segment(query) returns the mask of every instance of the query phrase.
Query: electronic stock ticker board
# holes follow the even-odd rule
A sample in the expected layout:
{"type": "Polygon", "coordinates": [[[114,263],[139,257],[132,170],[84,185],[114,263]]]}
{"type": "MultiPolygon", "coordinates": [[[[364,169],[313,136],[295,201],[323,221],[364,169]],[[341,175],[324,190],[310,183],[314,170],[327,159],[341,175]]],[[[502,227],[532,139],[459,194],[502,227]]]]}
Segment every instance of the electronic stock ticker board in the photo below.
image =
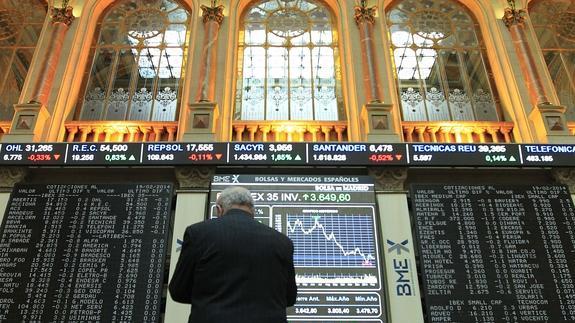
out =
{"type": "Polygon", "coordinates": [[[483,322],[510,323],[541,322],[566,323],[575,321],[575,213],[568,189],[563,186],[541,185],[528,186],[480,185],[421,185],[412,185],[412,196],[415,226],[419,245],[419,253],[428,321],[451,323],[483,322]]]}
{"type": "Polygon", "coordinates": [[[171,184],[60,184],[38,185],[30,184],[15,186],[4,217],[0,233],[0,322],[158,322],[161,312],[161,297],[164,283],[163,279],[172,189],[171,184]]]}
{"type": "Polygon", "coordinates": [[[0,143],[0,165],[73,166],[142,166],[165,165],[233,165],[342,166],[467,166],[490,167],[536,167],[575,166],[575,145],[527,144],[508,144],[488,143],[482,144],[396,143],[390,144],[368,143],[269,143],[225,142],[205,143],[160,142],[156,143],[0,143]]]}
{"type": "Polygon", "coordinates": [[[381,266],[373,184],[368,177],[355,176],[247,175],[216,175],[212,183],[210,198],[210,215],[215,217],[215,202],[219,192],[232,185],[238,185],[250,189],[255,203],[255,219],[287,235],[294,242],[294,263],[298,288],[298,295],[296,305],[288,309],[288,321],[293,322],[303,322],[318,321],[329,323],[342,322],[385,322],[385,300],[383,296],[381,266]]]}

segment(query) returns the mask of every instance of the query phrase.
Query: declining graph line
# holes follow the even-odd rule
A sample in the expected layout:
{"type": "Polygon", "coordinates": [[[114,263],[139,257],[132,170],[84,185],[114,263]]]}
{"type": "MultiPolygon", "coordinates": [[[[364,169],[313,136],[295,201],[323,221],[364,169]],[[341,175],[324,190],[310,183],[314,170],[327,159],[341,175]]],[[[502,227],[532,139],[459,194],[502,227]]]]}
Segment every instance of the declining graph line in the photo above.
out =
{"type": "MultiPolygon", "coordinates": [[[[374,265],[372,261],[376,259],[373,254],[362,251],[362,248],[355,246],[351,249],[346,250],[343,244],[338,240],[337,235],[333,232],[328,232],[325,225],[320,222],[321,216],[313,216],[313,225],[307,229],[305,227],[305,221],[297,217],[293,222],[289,220],[295,216],[291,215],[288,215],[287,228],[288,236],[300,235],[300,231],[304,237],[312,235],[314,231],[319,230],[327,242],[332,242],[341,253],[340,259],[352,256],[359,256],[363,260],[361,264],[362,267],[368,266],[370,267],[374,265]]],[[[370,232],[362,232],[358,235],[356,232],[352,232],[353,238],[358,237],[362,239],[364,235],[367,235],[368,244],[367,249],[373,250],[372,235],[370,232]]],[[[350,216],[355,220],[362,220],[369,219],[364,216],[350,216]]],[[[353,231],[355,226],[346,226],[344,229],[348,231],[353,231]]],[[[298,237],[294,237],[296,247],[301,242],[298,237]]],[[[338,216],[338,222],[343,216],[338,216]]],[[[342,228],[340,227],[340,234],[342,228]]],[[[359,224],[361,227],[362,223],[359,224]]]]}

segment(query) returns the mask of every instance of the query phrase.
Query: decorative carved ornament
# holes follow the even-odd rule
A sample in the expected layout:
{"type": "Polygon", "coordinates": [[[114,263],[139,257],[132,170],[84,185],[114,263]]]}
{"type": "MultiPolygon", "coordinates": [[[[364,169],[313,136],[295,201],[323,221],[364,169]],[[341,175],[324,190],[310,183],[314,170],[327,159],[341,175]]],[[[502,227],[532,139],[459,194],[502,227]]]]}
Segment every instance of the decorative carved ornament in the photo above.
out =
{"type": "Polygon", "coordinates": [[[285,8],[276,11],[270,14],[267,19],[267,24],[271,32],[279,37],[285,38],[290,37],[294,38],[303,35],[307,30],[308,26],[310,23],[308,15],[300,10],[293,8],[285,8]]]}
{"type": "Polygon", "coordinates": [[[374,178],[375,182],[375,191],[401,192],[405,191],[404,185],[407,178],[407,168],[368,168],[369,175],[374,178]]]}
{"type": "Polygon", "coordinates": [[[205,166],[207,167],[179,167],[175,168],[175,172],[177,180],[178,180],[180,189],[187,189],[194,188],[209,189],[212,178],[215,173],[215,168],[205,166]]]}
{"type": "Polygon", "coordinates": [[[27,168],[17,167],[0,167],[0,188],[13,188],[15,184],[16,184],[24,180],[28,173],[27,168]]]}
{"type": "Polygon", "coordinates": [[[355,10],[354,18],[357,25],[361,24],[366,22],[372,24],[376,23],[375,22],[375,17],[377,12],[377,8],[376,6],[370,7],[365,6],[365,1],[362,1],[362,5],[354,7],[354,12],[355,10]]]}
{"type": "Polygon", "coordinates": [[[51,7],[51,12],[50,16],[52,20],[53,23],[61,23],[67,25],[65,26],[70,26],[72,22],[73,22],[75,18],[73,14],[73,7],[69,6],[64,7],[66,8],[61,8],[51,7]]]}
{"type": "Polygon", "coordinates": [[[201,5],[203,21],[204,24],[208,22],[214,21],[221,25],[223,21],[224,17],[224,12],[223,14],[224,6],[222,5],[209,7],[204,5],[201,5]]]}
{"type": "Polygon", "coordinates": [[[122,26],[127,33],[132,37],[139,40],[151,39],[161,34],[165,33],[170,23],[166,13],[162,10],[158,8],[142,8],[133,10],[127,13],[122,26]]]}
{"type": "Polygon", "coordinates": [[[575,168],[562,168],[560,169],[553,169],[552,171],[552,175],[556,182],[568,186],[569,190],[570,190],[571,194],[575,194],[575,168]]]}
{"type": "Polygon", "coordinates": [[[523,24],[525,20],[526,12],[524,9],[516,9],[515,0],[508,0],[509,7],[505,8],[504,11],[504,15],[502,19],[506,26],[509,28],[514,25],[521,25],[523,24]]]}

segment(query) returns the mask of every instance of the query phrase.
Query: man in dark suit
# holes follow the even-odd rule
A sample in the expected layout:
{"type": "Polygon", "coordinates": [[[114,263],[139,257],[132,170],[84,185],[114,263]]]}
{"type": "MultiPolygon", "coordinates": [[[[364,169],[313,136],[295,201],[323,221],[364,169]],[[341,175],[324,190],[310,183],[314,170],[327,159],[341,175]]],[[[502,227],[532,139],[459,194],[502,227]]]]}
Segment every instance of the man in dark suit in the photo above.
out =
{"type": "Polygon", "coordinates": [[[216,202],[218,218],[191,225],[186,229],[181,253],[169,286],[170,294],[175,301],[192,304],[189,322],[198,323],[275,323],[286,322],[286,307],[295,305],[297,290],[293,260],[293,243],[287,236],[253,219],[254,203],[249,191],[241,187],[231,187],[222,191],[216,202]]]}

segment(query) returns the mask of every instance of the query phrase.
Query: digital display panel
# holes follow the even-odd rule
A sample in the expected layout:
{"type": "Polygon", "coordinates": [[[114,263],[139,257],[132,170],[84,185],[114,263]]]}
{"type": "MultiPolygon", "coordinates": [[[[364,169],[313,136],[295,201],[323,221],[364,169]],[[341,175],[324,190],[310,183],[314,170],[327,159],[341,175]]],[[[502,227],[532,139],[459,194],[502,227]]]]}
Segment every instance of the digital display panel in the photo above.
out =
{"type": "Polygon", "coordinates": [[[462,166],[508,166],[520,164],[521,159],[518,145],[492,144],[423,144],[409,144],[409,164],[415,165],[462,166]]]}
{"type": "Polygon", "coordinates": [[[67,148],[67,144],[60,143],[56,144],[30,143],[28,144],[20,143],[5,143],[0,145],[0,164],[17,165],[58,165],[64,163],[67,148]]]}
{"type": "Polygon", "coordinates": [[[148,142],[144,143],[72,143],[0,144],[0,165],[93,166],[214,165],[323,166],[415,166],[419,167],[454,166],[503,167],[532,167],[575,166],[575,145],[500,144],[496,143],[467,144],[455,143],[350,143],[346,142],[306,143],[279,142],[275,143],[243,142],[214,142],[210,143],[188,142],[148,142]]]}
{"type": "Polygon", "coordinates": [[[356,176],[319,176],[285,175],[262,176],[250,175],[218,175],[213,178],[210,197],[211,209],[210,216],[215,217],[215,202],[219,192],[232,185],[238,185],[251,190],[256,208],[255,219],[287,235],[294,242],[294,261],[298,294],[296,305],[288,309],[288,321],[293,322],[321,321],[326,322],[356,321],[385,323],[385,301],[383,297],[381,267],[376,219],[375,196],[372,182],[368,177],[356,176]]]}
{"type": "Polygon", "coordinates": [[[91,165],[95,164],[102,165],[129,165],[139,162],[141,158],[141,144],[127,143],[104,143],[100,144],[90,143],[74,143],[69,145],[65,163],[73,165],[91,165]]]}
{"type": "Polygon", "coordinates": [[[575,213],[572,200],[567,188],[563,186],[539,185],[529,186],[449,185],[414,185],[411,192],[420,263],[428,322],[507,322],[511,323],[538,322],[566,323],[575,321],[575,257],[575,213]]]}
{"type": "Polygon", "coordinates": [[[521,146],[523,158],[523,162],[526,166],[533,165],[565,166],[572,166],[575,159],[575,145],[530,145],[526,144],[521,146]]]}
{"type": "Polygon", "coordinates": [[[148,164],[164,164],[168,163],[175,164],[212,164],[225,163],[227,154],[227,144],[223,143],[160,143],[148,143],[144,144],[143,158],[142,162],[148,164]]]}
{"type": "Polygon", "coordinates": [[[89,184],[85,185],[16,185],[6,210],[0,233],[0,322],[158,322],[162,309],[163,278],[172,191],[171,184],[89,184]]]}

